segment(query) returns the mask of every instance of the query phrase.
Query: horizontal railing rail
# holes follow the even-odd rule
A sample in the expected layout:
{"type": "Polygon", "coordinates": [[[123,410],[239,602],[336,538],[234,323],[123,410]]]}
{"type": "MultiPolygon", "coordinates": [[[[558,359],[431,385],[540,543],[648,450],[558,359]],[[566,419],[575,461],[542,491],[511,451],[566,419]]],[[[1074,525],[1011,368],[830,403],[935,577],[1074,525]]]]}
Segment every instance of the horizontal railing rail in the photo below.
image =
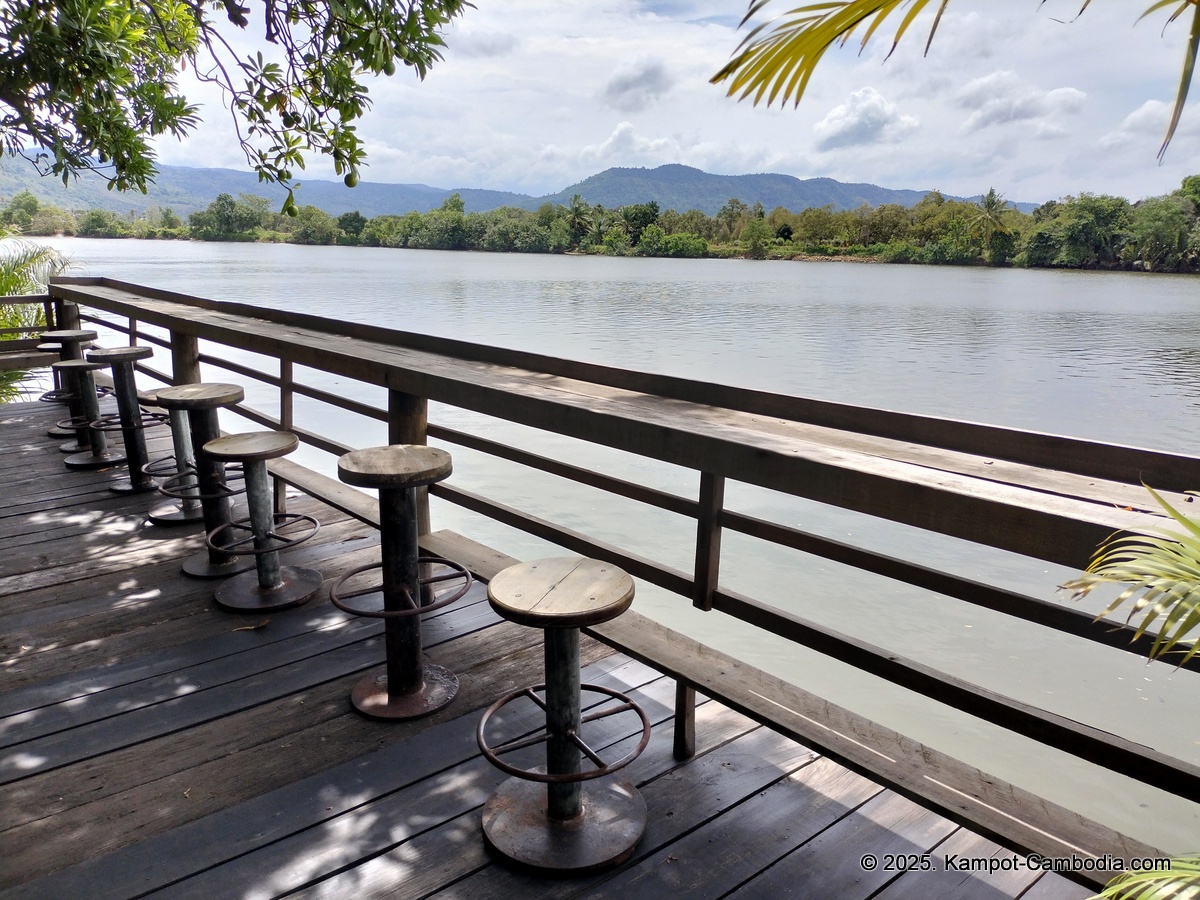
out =
{"type": "MultiPolygon", "coordinates": [[[[719,586],[722,532],[726,530],[833,561],[1089,641],[1147,656],[1154,638],[1124,624],[1095,622],[1086,612],[725,508],[726,479],[765,487],[1051,561],[1081,567],[1096,544],[1116,529],[1140,530],[1161,519],[1123,507],[1141,493],[1140,480],[1175,491],[1200,485],[1200,458],[729,388],[255,307],[202,300],[100,279],[64,279],[51,288],[56,296],[129,319],[127,326],[88,313],[84,319],[172,350],[172,373],[141,366],[139,371],[168,383],[198,379],[201,363],[252,379],[280,392],[278,417],[241,403],[236,412],[264,427],[289,429],[308,445],[337,455],[355,448],[295,422],[296,394],[387,425],[392,442],[444,441],[694,520],[696,532],[694,570],[687,572],[447,482],[431,485],[429,494],[576,552],[612,561],[647,582],[949,706],[1189,800],[1200,802],[1200,768],[1120,737],[1004,696],[886,649],[719,586]],[[698,473],[701,487],[694,500],[427,421],[428,399],[670,462],[698,473]],[[295,379],[296,364],[389,389],[388,410],[295,379]],[[279,360],[277,375],[199,348],[201,340],[279,360]],[[169,339],[148,334],[139,325],[167,328],[169,339]]],[[[1200,656],[1185,667],[1200,672],[1200,656]]]]}

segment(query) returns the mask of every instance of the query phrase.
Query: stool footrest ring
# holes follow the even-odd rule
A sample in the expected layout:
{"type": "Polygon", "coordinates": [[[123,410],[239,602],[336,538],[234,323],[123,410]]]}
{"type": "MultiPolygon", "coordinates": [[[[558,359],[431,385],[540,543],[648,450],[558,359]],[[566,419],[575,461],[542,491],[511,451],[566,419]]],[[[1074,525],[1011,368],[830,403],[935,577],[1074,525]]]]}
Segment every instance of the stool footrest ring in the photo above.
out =
{"type": "Polygon", "coordinates": [[[58,420],[55,424],[57,428],[74,430],[89,427],[91,423],[87,416],[81,415],[79,416],[73,416],[58,420]]]}
{"type": "Polygon", "coordinates": [[[552,736],[548,730],[494,747],[487,743],[485,733],[489,721],[501,708],[524,696],[545,709],[545,701],[536,694],[547,686],[543,683],[514,691],[496,701],[484,713],[477,728],[477,741],[482,754],[495,766],[508,774],[521,779],[546,783],[569,783],[585,781],[601,777],[623,768],[637,758],[648,744],[651,733],[651,724],[644,710],[624,693],[596,684],[581,684],[581,693],[599,693],[621,702],[618,706],[599,707],[581,717],[581,724],[632,711],[637,713],[642,723],[641,739],[635,748],[623,757],[608,764],[575,733],[567,736],[597,768],[583,772],[566,774],[553,774],[515,767],[501,760],[499,754],[546,742],[552,736]]]}
{"type": "Polygon", "coordinates": [[[183,484],[185,479],[196,479],[196,469],[192,468],[185,472],[181,472],[163,481],[159,487],[159,492],[173,499],[184,500],[214,500],[245,494],[245,487],[232,487],[228,483],[219,486],[219,490],[208,494],[200,494],[198,484],[194,483],[187,485],[183,484]]]}
{"type": "Polygon", "coordinates": [[[419,578],[420,585],[433,584],[458,578],[465,578],[464,584],[428,605],[417,605],[409,592],[405,590],[405,598],[409,605],[408,609],[392,610],[369,610],[349,605],[346,600],[383,591],[382,584],[350,591],[343,591],[343,586],[352,578],[370,570],[382,568],[382,563],[360,566],[346,573],[333,584],[330,591],[330,599],[334,606],[352,615],[371,618],[398,618],[422,614],[440,609],[456,601],[466,594],[473,583],[473,577],[465,566],[439,557],[423,556],[418,558],[418,565],[441,565],[450,568],[450,572],[419,578]]]}
{"type": "Polygon", "coordinates": [[[183,474],[179,470],[175,455],[169,455],[147,462],[142,468],[143,474],[156,478],[166,478],[170,476],[177,476],[183,474]]]}
{"type": "MultiPolygon", "coordinates": [[[[167,418],[164,414],[139,412],[132,426],[138,429],[142,429],[164,425],[168,422],[167,418]]],[[[120,431],[124,428],[119,412],[103,416],[90,423],[93,428],[103,431],[120,431]]]]}
{"type": "Polygon", "coordinates": [[[309,530],[295,535],[283,535],[273,530],[266,534],[272,545],[264,548],[248,547],[246,545],[253,544],[255,537],[248,518],[220,525],[205,535],[205,544],[209,549],[234,555],[258,555],[285,550],[297,545],[313,537],[320,530],[320,523],[311,515],[281,513],[273,513],[273,523],[276,528],[283,529],[305,522],[311,526],[309,530]],[[245,532],[250,536],[223,544],[217,543],[217,536],[225,532],[245,532]]]}

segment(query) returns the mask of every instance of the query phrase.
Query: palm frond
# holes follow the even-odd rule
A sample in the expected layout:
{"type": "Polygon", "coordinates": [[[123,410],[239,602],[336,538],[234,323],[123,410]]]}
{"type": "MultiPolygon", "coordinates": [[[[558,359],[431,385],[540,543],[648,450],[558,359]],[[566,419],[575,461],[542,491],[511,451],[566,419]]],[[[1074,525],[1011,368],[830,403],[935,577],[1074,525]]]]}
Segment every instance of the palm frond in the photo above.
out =
{"type": "MultiPolygon", "coordinates": [[[[798,104],[818,63],[832,45],[846,43],[857,28],[870,20],[859,48],[864,48],[886,18],[902,6],[909,6],[893,39],[893,51],[916,16],[933,0],[832,0],[828,2],[807,4],[790,10],[778,19],[765,22],[752,29],[736,50],[733,58],[710,80],[715,84],[729,79],[728,95],[740,94],[739,101],[752,95],[755,106],[766,96],[768,106],[778,98],[782,104],[790,100],[798,104]]],[[[751,5],[743,25],[765,8],[771,0],[759,0],[751,5]]],[[[941,0],[930,36],[930,41],[949,0],[941,0]]]]}
{"type": "Polygon", "coordinates": [[[1101,900],[1200,900],[1200,855],[1170,858],[1167,871],[1127,871],[1113,878],[1097,896],[1101,900]]]}
{"type": "MultiPolygon", "coordinates": [[[[883,23],[896,9],[909,6],[895,34],[889,58],[913,21],[933,0],[831,0],[805,4],[754,25],[733,53],[732,59],[711,78],[713,85],[728,81],[727,95],[743,100],[751,96],[754,106],[765,98],[768,107],[776,101],[798,105],[819,62],[830,47],[845,44],[857,28],[868,22],[860,46],[860,53],[883,23]]],[[[1200,0],[1154,0],[1138,19],[1169,8],[1168,26],[1191,8],[1192,22],[1174,107],[1158,157],[1161,162],[1181,119],[1200,50],[1200,0]]],[[[771,7],[773,0],[753,0],[739,27],[745,27],[771,7]]],[[[950,0],[940,0],[924,47],[927,53],[950,0]]],[[[1076,18],[1087,10],[1091,0],[1083,0],[1076,18]]]]}
{"type": "Polygon", "coordinates": [[[1072,599],[1078,599],[1102,584],[1120,584],[1126,587],[1097,617],[1098,621],[1131,601],[1127,622],[1141,616],[1136,632],[1138,637],[1156,628],[1149,658],[1158,658],[1172,652],[1184,653],[1181,663],[1187,662],[1200,651],[1200,641],[1195,641],[1186,649],[1180,645],[1200,627],[1200,522],[1181,513],[1150,487],[1146,489],[1167,514],[1184,528],[1183,532],[1155,528],[1155,534],[1123,535],[1112,538],[1099,547],[1086,572],[1062,585],[1063,589],[1072,591],[1072,599]]]}

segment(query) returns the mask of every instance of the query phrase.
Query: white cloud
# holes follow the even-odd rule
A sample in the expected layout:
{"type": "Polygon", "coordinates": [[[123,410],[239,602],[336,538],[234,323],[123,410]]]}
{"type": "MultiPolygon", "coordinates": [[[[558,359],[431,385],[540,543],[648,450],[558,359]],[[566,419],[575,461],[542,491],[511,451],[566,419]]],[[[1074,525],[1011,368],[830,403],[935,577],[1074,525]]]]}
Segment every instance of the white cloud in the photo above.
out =
{"type": "Polygon", "coordinates": [[[1145,142],[1148,135],[1163,134],[1169,121],[1171,106],[1159,100],[1147,100],[1124,119],[1116,129],[1101,136],[1099,142],[1102,147],[1112,148],[1145,142]]]}
{"type": "MultiPolygon", "coordinates": [[[[728,23],[746,7],[724,0],[509,0],[470,8],[448,33],[446,56],[421,82],[408,70],[371,82],[372,111],[357,125],[370,153],[365,180],[490,188],[540,194],[555,192],[609,166],[649,166],[677,162],[718,173],[773,172],[973,195],[993,186],[1011,199],[1037,201],[1085,191],[1140,197],[1168,192],[1194,170],[1200,147],[1200,103],[1191,103],[1162,167],[1155,158],[1176,89],[1186,30],[1177,23],[1162,32],[1164,13],[1133,27],[1138,11],[1123,4],[1092,4],[1073,22],[1079,0],[1047,0],[1044,7],[983,0],[956,0],[948,6],[928,55],[923,54],[933,10],[922,12],[891,59],[883,63],[896,25],[889,23],[860,56],[856,41],[826,54],[798,109],[738,104],[708,80],[745,36],[728,23]]],[[[218,96],[201,90],[208,122],[187,144],[158,141],[165,164],[245,166],[218,96]]],[[[327,164],[312,156],[305,177],[326,177],[327,164]]]]}
{"type": "Polygon", "coordinates": [[[1046,91],[1033,87],[1011,71],[997,71],[969,82],[954,95],[953,101],[959,108],[973,110],[962,126],[963,133],[971,133],[988,127],[1022,122],[1034,136],[1043,137],[1067,136],[1067,132],[1063,118],[1082,111],[1087,95],[1074,87],[1062,87],[1046,91]]]}
{"type": "Polygon", "coordinates": [[[448,46],[446,55],[450,58],[460,57],[481,59],[502,57],[510,55],[520,46],[520,39],[511,33],[503,32],[490,32],[471,30],[458,30],[448,46]]]}
{"type": "Polygon", "coordinates": [[[873,88],[867,87],[852,93],[845,103],[838,105],[812,127],[817,136],[817,149],[828,150],[866,144],[895,141],[919,125],[919,119],[914,116],[900,114],[895,105],[873,88]]]}
{"type": "Polygon", "coordinates": [[[610,106],[624,112],[640,112],[671,90],[673,82],[661,58],[640,57],[624,61],[610,77],[604,88],[603,95],[605,102],[610,106]]]}
{"type": "Polygon", "coordinates": [[[597,146],[584,146],[578,155],[582,162],[588,163],[614,165],[625,165],[635,163],[657,165],[678,161],[680,145],[676,138],[659,138],[649,139],[637,136],[630,122],[620,122],[606,140],[597,146]]]}

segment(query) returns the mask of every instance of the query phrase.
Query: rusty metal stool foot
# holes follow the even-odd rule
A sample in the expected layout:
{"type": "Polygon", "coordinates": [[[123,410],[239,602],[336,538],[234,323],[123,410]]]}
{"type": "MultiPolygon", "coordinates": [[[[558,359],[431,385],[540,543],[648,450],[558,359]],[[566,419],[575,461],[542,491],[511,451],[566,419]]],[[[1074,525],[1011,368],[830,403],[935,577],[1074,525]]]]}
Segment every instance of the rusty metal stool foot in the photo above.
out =
{"type": "Polygon", "coordinates": [[[311,538],[319,529],[319,524],[313,516],[274,513],[272,491],[265,461],[286,455],[296,449],[299,440],[292,432],[267,432],[229,435],[211,440],[202,449],[210,458],[223,462],[239,462],[244,466],[249,519],[221,524],[206,535],[206,545],[211,549],[235,555],[252,555],[256,570],[238,575],[220,584],[214,595],[218,607],[231,612],[271,612],[302,605],[317,593],[323,579],[319,570],[280,565],[279,552],[311,538]],[[284,530],[298,525],[307,525],[307,531],[284,535],[284,530]],[[230,537],[240,531],[248,535],[240,540],[230,537]]]}
{"type": "MultiPolygon", "coordinates": [[[[194,383],[159,389],[156,402],[164,409],[182,411],[187,415],[190,443],[195,455],[195,472],[180,472],[180,482],[194,478],[199,486],[193,498],[201,501],[205,534],[232,522],[231,497],[241,492],[228,487],[224,463],[211,457],[202,450],[206,444],[220,436],[218,409],[240,402],[245,397],[242,388],[236,385],[220,383],[194,383]]],[[[210,547],[205,552],[187,559],[182,566],[184,573],[196,578],[227,578],[254,567],[253,560],[210,547]]],[[[169,493],[165,483],[159,487],[161,492],[169,493]]]]}
{"type": "Polygon", "coordinates": [[[359,567],[344,575],[330,588],[331,603],[350,614],[385,619],[386,671],[361,678],[351,692],[351,704],[363,715],[382,720],[406,720],[429,715],[451,702],[459,690],[457,678],[449,670],[422,661],[420,615],[446,606],[467,594],[473,579],[465,567],[436,557],[419,557],[416,488],[447,478],[453,469],[450,455],[443,450],[415,445],[397,445],[356,450],[338,459],[339,478],[348,484],[379,489],[381,564],[359,567]],[[347,604],[348,599],[383,593],[383,609],[371,609],[347,604]],[[354,588],[355,576],[380,568],[383,581],[366,587],[354,588]],[[437,597],[433,585],[460,580],[464,582],[437,597]],[[421,577],[421,570],[441,566],[450,571],[421,577]]]}
{"type": "Polygon", "coordinates": [[[500,854],[523,865],[546,871],[577,874],[620,864],[631,856],[645,829],[647,806],[630,782],[607,778],[640,756],[650,738],[650,722],[644,711],[627,696],[610,688],[580,683],[579,629],[607,621],[623,613],[632,602],[635,587],[629,575],[614,565],[578,557],[544,559],[515,565],[499,573],[488,585],[488,599],[494,609],[507,620],[544,630],[546,683],[514,692],[498,700],[483,714],[476,735],[482,753],[491,763],[514,777],[502,783],[486,804],[482,820],[485,839],[500,854]],[[637,713],[642,731],[636,746],[619,759],[608,763],[584,739],[582,725],[626,713],[637,713]],[[518,737],[500,745],[488,743],[488,724],[506,706],[524,696],[546,710],[546,728],[539,735],[518,737]],[[499,757],[544,742],[546,766],[532,769],[520,769],[499,757]],[[580,697],[590,691],[617,701],[615,706],[599,706],[584,716],[580,697]],[[593,767],[585,770],[581,761],[585,755],[593,767]]]}

